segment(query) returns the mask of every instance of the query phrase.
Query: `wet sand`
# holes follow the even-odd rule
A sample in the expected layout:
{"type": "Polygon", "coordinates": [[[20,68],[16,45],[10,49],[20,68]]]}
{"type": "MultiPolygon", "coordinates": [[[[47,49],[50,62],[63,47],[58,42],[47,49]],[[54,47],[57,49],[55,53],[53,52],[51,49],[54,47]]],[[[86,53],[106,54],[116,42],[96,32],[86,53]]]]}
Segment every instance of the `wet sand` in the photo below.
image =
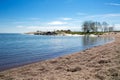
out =
{"type": "Polygon", "coordinates": [[[105,37],[110,36],[115,37],[115,41],[114,42],[108,43],[104,45],[95,47],[85,50],[81,52],[75,53],[61,57],[49,60],[44,61],[31,64],[16,68],[11,69],[1,72],[0,73],[0,80],[120,80],[120,33],[112,33],[108,34],[105,34],[100,37],[105,37]]]}

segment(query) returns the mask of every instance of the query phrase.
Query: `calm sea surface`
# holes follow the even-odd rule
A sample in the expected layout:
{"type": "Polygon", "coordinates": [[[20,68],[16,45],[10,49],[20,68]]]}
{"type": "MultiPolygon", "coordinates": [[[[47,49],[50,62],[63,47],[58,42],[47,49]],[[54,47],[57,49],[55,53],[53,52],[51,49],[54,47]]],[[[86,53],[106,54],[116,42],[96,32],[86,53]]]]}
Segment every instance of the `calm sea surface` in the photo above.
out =
{"type": "Polygon", "coordinates": [[[74,52],[76,52],[87,49],[87,48],[91,48],[91,47],[100,45],[104,44],[113,40],[113,38],[106,38],[83,36],[79,37],[67,36],[47,36],[33,35],[15,34],[0,34],[0,71],[5,69],[12,68],[12,67],[19,66],[30,63],[40,61],[57,57],[73,53],[74,52]]]}

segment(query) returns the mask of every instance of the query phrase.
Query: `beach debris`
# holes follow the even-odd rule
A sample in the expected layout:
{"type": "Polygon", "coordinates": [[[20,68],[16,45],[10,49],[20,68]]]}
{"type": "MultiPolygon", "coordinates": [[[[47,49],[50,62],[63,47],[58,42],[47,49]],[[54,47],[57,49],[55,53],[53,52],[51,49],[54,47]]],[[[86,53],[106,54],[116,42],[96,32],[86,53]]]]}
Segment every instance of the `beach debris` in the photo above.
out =
{"type": "Polygon", "coordinates": [[[112,61],[108,60],[102,60],[98,61],[99,64],[110,63],[112,61]]]}
{"type": "Polygon", "coordinates": [[[76,72],[82,70],[80,67],[76,67],[72,68],[67,68],[67,70],[65,71],[70,72],[76,72]]]}

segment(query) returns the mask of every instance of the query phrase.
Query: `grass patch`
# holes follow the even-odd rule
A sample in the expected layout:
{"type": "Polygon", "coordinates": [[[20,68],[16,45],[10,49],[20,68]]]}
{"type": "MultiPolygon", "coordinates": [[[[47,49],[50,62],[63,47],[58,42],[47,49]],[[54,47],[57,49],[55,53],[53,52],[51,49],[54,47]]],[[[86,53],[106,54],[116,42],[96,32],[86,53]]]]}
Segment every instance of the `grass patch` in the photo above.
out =
{"type": "Polygon", "coordinates": [[[74,34],[72,35],[76,34],[83,35],[88,35],[92,34],[97,35],[101,35],[105,33],[106,32],[88,32],[90,33],[82,32],[75,32],[71,31],[73,32],[68,32],[68,34],[74,34]]]}

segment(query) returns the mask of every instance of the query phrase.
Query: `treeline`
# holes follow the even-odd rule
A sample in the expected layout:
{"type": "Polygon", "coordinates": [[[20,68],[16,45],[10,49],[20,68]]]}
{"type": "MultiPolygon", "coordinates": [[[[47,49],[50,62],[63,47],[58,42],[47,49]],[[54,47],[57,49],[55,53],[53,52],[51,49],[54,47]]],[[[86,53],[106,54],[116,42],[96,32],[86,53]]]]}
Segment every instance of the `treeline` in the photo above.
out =
{"type": "Polygon", "coordinates": [[[83,32],[87,33],[92,32],[110,32],[114,31],[114,26],[108,26],[110,25],[106,22],[104,22],[100,23],[102,22],[99,22],[95,21],[97,22],[91,21],[85,21],[84,23],[83,21],[82,28],[83,32]]]}

